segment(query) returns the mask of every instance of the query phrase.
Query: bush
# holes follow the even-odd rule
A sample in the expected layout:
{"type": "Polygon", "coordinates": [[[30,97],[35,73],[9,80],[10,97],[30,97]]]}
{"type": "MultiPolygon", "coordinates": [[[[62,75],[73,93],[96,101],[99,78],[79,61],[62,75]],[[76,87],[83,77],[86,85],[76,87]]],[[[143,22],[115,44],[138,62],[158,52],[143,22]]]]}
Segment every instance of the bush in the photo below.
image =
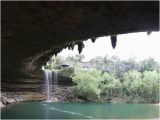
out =
{"type": "Polygon", "coordinates": [[[123,82],[120,82],[120,80],[115,78],[114,76],[107,73],[102,73],[101,71],[95,70],[88,70],[86,71],[81,69],[81,71],[77,72],[73,78],[74,82],[78,83],[77,84],[78,94],[84,97],[89,100],[93,101],[97,101],[98,100],[103,99],[103,101],[110,100],[117,97],[125,99],[129,102],[149,102],[154,103],[159,102],[159,94],[160,76],[160,72],[155,70],[156,71],[145,71],[143,74],[137,71],[130,71],[124,74],[123,79],[124,79],[123,82]]]}
{"type": "Polygon", "coordinates": [[[84,97],[89,100],[94,101],[98,101],[96,100],[100,99],[100,95],[101,91],[99,87],[99,84],[101,80],[101,73],[100,71],[92,70],[86,71],[85,70],[77,72],[73,78],[74,82],[77,83],[77,87],[79,94],[80,95],[84,97]]]}
{"type": "Polygon", "coordinates": [[[74,74],[74,68],[72,67],[69,67],[61,69],[60,74],[64,75],[62,76],[70,77],[71,78],[74,74]]]}
{"type": "Polygon", "coordinates": [[[145,71],[143,75],[144,75],[142,82],[143,84],[143,93],[141,95],[143,99],[147,100],[147,102],[159,102],[159,96],[160,92],[159,94],[160,79],[160,73],[157,73],[159,72],[155,70],[153,71],[145,71]]]}
{"type": "Polygon", "coordinates": [[[131,96],[132,102],[136,101],[139,102],[150,102],[155,103],[159,101],[159,91],[160,79],[160,75],[156,70],[154,71],[145,71],[143,74],[139,72],[135,71],[131,71],[125,74],[124,77],[124,81],[122,87],[123,85],[123,95],[126,97],[131,96]]]}
{"type": "Polygon", "coordinates": [[[107,73],[105,73],[102,77],[101,85],[101,89],[102,89],[101,95],[105,96],[107,99],[110,99],[119,95],[120,93],[121,95],[121,85],[120,80],[116,79],[115,78],[114,76],[110,75],[107,73]]]}

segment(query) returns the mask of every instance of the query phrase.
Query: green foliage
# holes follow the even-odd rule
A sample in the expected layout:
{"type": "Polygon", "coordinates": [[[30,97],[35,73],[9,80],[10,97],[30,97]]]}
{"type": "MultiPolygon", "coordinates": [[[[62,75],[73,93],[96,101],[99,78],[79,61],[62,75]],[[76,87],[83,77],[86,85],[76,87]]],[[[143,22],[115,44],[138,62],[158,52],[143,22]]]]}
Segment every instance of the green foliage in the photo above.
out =
{"type": "Polygon", "coordinates": [[[70,77],[71,78],[74,74],[74,68],[72,67],[68,67],[66,68],[62,68],[60,72],[63,76],[70,77]]]}
{"type": "Polygon", "coordinates": [[[160,75],[156,70],[154,71],[145,71],[143,74],[139,72],[135,71],[130,71],[124,75],[123,88],[123,95],[126,97],[131,96],[133,103],[134,101],[141,102],[158,102],[159,100],[159,93],[160,79],[160,75]]]}
{"type": "Polygon", "coordinates": [[[122,61],[116,56],[112,56],[114,57],[110,58],[107,56],[103,58],[104,57],[97,57],[86,63],[81,60],[83,60],[85,56],[83,55],[75,55],[77,56],[68,57],[64,60],[61,56],[51,58],[50,62],[45,67],[45,68],[50,69],[58,69],[60,74],[61,74],[68,77],[72,77],[74,82],[77,84],[78,95],[91,101],[101,101],[99,100],[108,101],[112,101],[120,99],[123,99],[123,101],[130,102],[146,102],[155,103],[159,102],[159,97],[160,93],[159,89],[160,83],[160,68],[159,63],[155,62],[155,60],[151,58],[149,58],[140,62],[136,62],[135,58],[133,57],[129,59],[126,61],[122,61]],[[69,67],[63,68],[62,69],[61,64],[66,62],[69,63],[74,67],[69,67]],[[84,68],[85,65],[92,66],[84,68]]]}
{"type": "Polygon", "coordinates": [[[122,82],[118,79],[116,79],[113,75],[106,73],[102,73],[101,71],[95,70],[86,70],[88,71],[83,70],[78,72],[77,73],[73,78],[74,82],[78,83],[77,84],[77,87],[79,94],[80,95],[88,99],[89,100],[96,101],[102,99],[104,99],[104,101],[112,100],[114,98],[118,97],[122,97],[128,101],[129,102],[148,102],[155,103],[159,101],[159,93],[160,77],[160,73],[157,71],[147,71],[143,73],[143,74],[137,71],[128,71],[130,72],[124,74],[124,81],[122,82]]]}
{"type": "Polygon", "coordinates": [[[159,96],[160,92],[159,94],[160,80],[160,73],[159,73],[155,70],[153,71],[145,71],[143,74],[144,76],[142,81],[143,85],[143,93],[141,94],[142,98],[148,101],[149,102],[158,102],[159,100],[159,96]]]}
{"type": "Polygon", "coordinates": [[[112,76],[106,73],[103,75],[103,82],[102,80],[101,85],[102,91],[101,89],[102,93],[101,91],[102,98],[104,95],[106,99],[110,99],[119,95],[120,93],[121,95],[122,87],[120,81],[121,80],[116,79],[112,76]]]}
{"type": "Polygon", "coordinates": [[[130,81],[139,80],[141,79],[141,73],[137,71],[133,70],[135,71],[130,71],[124,74],[124,80],[130,81]]]}
{"type": "Polygon", "coordinates": [[[100,71],[92,70],[87,71],[83,70],[82,70],[78,72],[77,72],[75,76],[73,78],[74,82],[77,83],[77,87],[78,89],[79,95],[83,96],[89,100],[95,101],[99,99],[100,97],[101,90],[100,90],[99,86],[99,82],[101,78],[101,73],[100,71]]]}
{"type": "Polygon", "coordinates": [[[56,70],[60,70],[61,69],[61,65],[63,62],[63,58],[62,58],[59,56],[55,57],[53,57],[49,60],[51,61],[46,62],[48,63],[43,67],[46,69],[54,70],[55,69],[56,70]]]}
{"type": "MultiPolygon", "coordinates": [[[[74,68],[72,67],[65,67],[67,68],[63,67],[65,68],[61,67],[61,66],[64,62],[63,58],[59,56],[55,57],[52,57],[48,63],[44,66],[45,69],[49,69],[54,71],[54,70],[58,71],[59,74],[65,76],[66,77],[70,77],[71,78],[74,74],[74,68]]],[[[71,57],[70,59],[72,59],[71,57]]]]}
{"type": "Polygon", "coordinates": [[[142,72],[147,71],[151,71],[155,70],[159,68],[159,64],[152,58],[148,58],[148,59],[141,61],[139,65],[140,67],[140,71],[142,72]]]}

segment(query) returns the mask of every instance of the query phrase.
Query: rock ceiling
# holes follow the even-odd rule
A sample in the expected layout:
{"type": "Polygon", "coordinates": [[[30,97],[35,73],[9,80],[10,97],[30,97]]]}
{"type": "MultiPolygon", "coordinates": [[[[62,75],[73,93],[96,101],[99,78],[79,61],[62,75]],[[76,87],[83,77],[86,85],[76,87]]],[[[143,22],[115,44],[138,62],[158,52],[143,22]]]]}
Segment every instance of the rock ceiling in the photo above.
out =
{"type": "Polygon", "coordinates": [[[113,2],[109,1],[105,2],[83,2],[85,1],[77,2],[56,2],[52,1],[38,2],[24,2],[26,1],[20,2],[4,2],[4,0],[1,4],[1,46],[2,50],[1,54],[2,58],[1,60],[2,82],[3,78],[12,77],[35,77],[37,72],[46,61],[54,54],[56,54],[62,50],[63,48],[68,47],[72,49],[77,43],[79,47],[79,52],[81,52],[83,47],[83,41],[89,38],[91,38],[94,43],[97,37],[104,36],[111,36],[112,42],[112,46],[115,47],[116,43],[116,35],[121,34],[136,32],[148,31],[148,33],[152,31],[159,31],[159,1],[144,1],[138,2],[133,1],[127,2],[113,2]]]}

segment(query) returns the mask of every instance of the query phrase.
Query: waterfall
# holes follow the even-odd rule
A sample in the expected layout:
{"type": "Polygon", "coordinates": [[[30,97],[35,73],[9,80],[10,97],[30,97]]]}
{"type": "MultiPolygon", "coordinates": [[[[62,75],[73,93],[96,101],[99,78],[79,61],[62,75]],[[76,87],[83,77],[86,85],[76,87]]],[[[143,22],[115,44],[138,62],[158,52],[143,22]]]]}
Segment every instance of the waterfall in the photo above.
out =
{"type": "Polygon", "coordinates": [[[46,69],[44,70],[45,76],[45,85],[47,97],[47,100],[45,101],[51,101],[51,97],[52,87],[52,71],[47,69],[46,71],[46,69]]]}
{"type": "Polygon", "coordinates": [[[42,69],[44,72],[45,87],[47,99],[46,100],[47,102],[51,102],[51,97],[52,89],[52,85],[53,83],[54,85],[54,91],[56,91],[56,88],[55,90],[58,80],[58,72],[56,70],[54,71],[48,69],[45,69],[43,65],[42,69]],[[52,74],[54,72],[54,76],[52,79],[52,74]],[[52,80],[54,80],[54,82],[52,83],[52,80]]]}

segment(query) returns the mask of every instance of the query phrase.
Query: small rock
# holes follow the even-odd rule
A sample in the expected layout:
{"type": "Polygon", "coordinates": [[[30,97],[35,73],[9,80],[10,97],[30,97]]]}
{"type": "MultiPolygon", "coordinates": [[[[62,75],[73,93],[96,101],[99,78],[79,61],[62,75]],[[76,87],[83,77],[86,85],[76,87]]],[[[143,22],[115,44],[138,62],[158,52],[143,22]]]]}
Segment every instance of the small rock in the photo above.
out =
{"type": "Polygon", "coordinates": [[[5,106],[0,100],[0,108],[6,107],[5,106]]]}
{"type": "Polygon", "coordinates": [[[58,102],[59,100],[56,98],[52,98],[53,103],[54,102],[58,102]]]}

